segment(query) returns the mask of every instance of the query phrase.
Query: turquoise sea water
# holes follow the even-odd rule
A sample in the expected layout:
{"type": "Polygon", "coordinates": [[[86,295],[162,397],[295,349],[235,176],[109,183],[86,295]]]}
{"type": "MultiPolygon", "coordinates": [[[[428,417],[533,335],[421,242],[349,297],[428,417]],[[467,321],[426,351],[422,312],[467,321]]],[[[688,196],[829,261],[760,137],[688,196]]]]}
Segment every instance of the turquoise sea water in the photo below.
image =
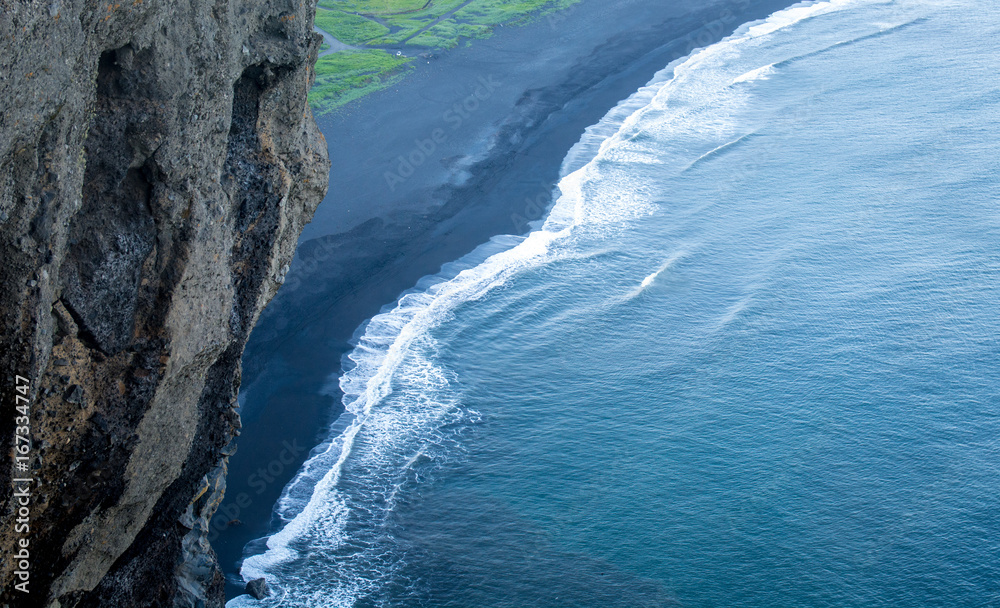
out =
{"type": "Polygon", "coordinates": [[[1000,7],[985,0],[833,0],[797,5],[671,66],[586,134],[565,162],[560,197],[546,223],[526,238],[502,236],[418,286],[360,330],[348,373],[338,380],[348,409],[277,505],[287,525],[243,565],[244,578],[266,576],[275,594],[263,603],[238,597],[229,606],[689,607],[1000,607],[1000,47],[1000,7]]]}

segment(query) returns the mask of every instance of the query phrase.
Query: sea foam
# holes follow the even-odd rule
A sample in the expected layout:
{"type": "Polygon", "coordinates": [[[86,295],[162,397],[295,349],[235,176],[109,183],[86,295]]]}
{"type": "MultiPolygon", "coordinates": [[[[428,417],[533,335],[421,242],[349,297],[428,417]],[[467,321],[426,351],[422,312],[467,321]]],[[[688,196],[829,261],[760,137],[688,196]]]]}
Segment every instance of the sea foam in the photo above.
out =
{"type": "MultiPolygon", "coordinates": [[[[630,183],[625,168],[635,162],[653,162],[643,148],[645,136],[691,138],[711,147],[697,154],[702,155],[719,146],[706,133],[727,137],[735,135],[731,116],[747,93],[733,86],[761,81],[774,72],[774,62],[748,69],[736,62],[742,48],[804,20],[860,3],[866,0],[831,0],[805,3],[776,13],[765,20],[742,26],[733,35],[666,67],[648,84],[608,113],[603,120],[589,129],[564,160],[555,203],[541,227],[524,237],[499,236],[461,260],[445,267],[439,275],[423,279],[417,290],[406,293],[366,325],[344,363],[345,373],[338,379],[346,412],[332,427],[329,439],[315,449],[297,476],[287,487],[275,511],[285,525],[266,540],[266,552],[245,558],[241,574],[245,580],[266,576],[278,599],[301,605],[350,606],[365,589],[365,580],[342,570],[335,581],[317,574],[305,581],[298,572],[305,568],[281,568],[314,550],[323,555],[338,553],[347,545],[360,547],[352,555],[364,554],[365,549],[348,528],[353,506],[368,500],[366,517],[380,518],[392,509],[402,475],[426,455],[424,444],[411,440],[423,433],[432,433],[445,421],[465,414],[448,393],[448,373],[425,354],[434,350],[432,330],[447,320],[458,306],[484,297],[526,270],[558,257],[560,245],[578,230],[624,222],[654,212],[658,204],[646,198],[640,183],[630,183]],[[393,396],[395,379],[402,374],[419,390],[391,408],[381,408],[393,396]],[[346,489],[343,475],[349,459],[370,477],[346,489]],[[616,183],[613,190],[600,189],[598,183],[616,183]],[[372,492],[354,501],[350,494],[372,492]]],[[[640,292],[685,254],[679,250],[641,281],[640,292]]],[[[678,160],[677,172],[692,164],[691,149],[678,160]]],[[[261,605],[242,596],[230,602],[230,606],[261,605]]]]}

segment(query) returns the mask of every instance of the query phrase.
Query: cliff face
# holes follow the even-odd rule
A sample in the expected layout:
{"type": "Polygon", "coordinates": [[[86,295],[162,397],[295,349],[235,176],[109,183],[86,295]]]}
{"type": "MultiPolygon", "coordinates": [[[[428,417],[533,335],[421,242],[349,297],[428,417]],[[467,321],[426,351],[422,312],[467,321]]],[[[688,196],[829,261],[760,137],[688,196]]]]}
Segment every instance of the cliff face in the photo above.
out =
{"type": "Polygon", "coordinates": [[[241,351],[258,314],[282,282],[298,235],[325,192],[329,165],[324,144],[305,101],[320,40],[311,32],[314,4],[292,0],[0,0],[0,368],[2,375],[0,426],[5,461],[0,467],[0,549],[5,557],[0,578],[6,603],[19,606],[214,606],[222,603],[222,580],[206,538],[207,524],[224,492],[226,460],[240,425],[234,407],[241,351]],[[28,470],[14,475],[32,478],[29,533],[19,533],[10,463],[15,463],[15,377],[29,380],[31,445],[28,470]],[[30,541],[30,592],[15,591],[15,554],[23,537],[30,541]]]}

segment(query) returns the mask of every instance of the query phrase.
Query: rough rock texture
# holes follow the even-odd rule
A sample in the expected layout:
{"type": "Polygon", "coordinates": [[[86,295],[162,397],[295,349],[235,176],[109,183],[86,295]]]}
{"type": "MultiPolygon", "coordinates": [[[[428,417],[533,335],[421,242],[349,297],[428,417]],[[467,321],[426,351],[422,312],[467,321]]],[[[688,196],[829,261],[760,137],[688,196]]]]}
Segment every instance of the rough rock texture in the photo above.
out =
{"type": "Polygon", "coordinates": [[[298,235],[325,192],[328,169],[326,147],[305,101],[320,39],[311,32],[314,2],[289,0],[0,0],[0,375],[3,407],[0,430],[5,461],[0,467],[0,553],[13,555],[16,541],[10,467],[14,432],[13,385],[15,374],[31,379],[31,476],[38,481],[31,504],[31,573],[29,594],[13,591],[13,560],[4,559],[0,579],[4,604],[20,606],[218,606],[224,584],[204,533],[224,491],[226,462],[240,424],[233,407],[243,346],[259,312],[281,284],[298,235]]]}
{"type": "Polygon", "coordinates": [[[269,591],[265,578],[258,578],[248,582],[246,585],[246,592],[252,597],[259,600],[263,599],[269,595],[269,591]]]}

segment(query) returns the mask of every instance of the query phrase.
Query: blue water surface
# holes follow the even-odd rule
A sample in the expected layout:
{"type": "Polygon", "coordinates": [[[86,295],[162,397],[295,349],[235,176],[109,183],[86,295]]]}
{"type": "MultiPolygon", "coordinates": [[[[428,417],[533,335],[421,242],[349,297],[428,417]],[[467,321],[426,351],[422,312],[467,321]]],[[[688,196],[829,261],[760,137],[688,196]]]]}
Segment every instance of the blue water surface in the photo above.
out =
{"type": "MultiPolygon", "coordinates": [[[[1000,7],[985,0],[833,0],[799,5],[755,24],[671,67],[584,137],[568,163],[560,198],[546,224],[527,238],[500,238],[417,287],[366,327],[342,379],[348,412],[287,492],[278,510],[289,523],[268,541],[269,551],[246,559],[244,577],[266,576],[276,594],[261,604],[274,606],[639,607],[1000,607],[1000,160],[1000,7]]],[[[243,597],[230,605],[261,605],[243,597]]]]}

